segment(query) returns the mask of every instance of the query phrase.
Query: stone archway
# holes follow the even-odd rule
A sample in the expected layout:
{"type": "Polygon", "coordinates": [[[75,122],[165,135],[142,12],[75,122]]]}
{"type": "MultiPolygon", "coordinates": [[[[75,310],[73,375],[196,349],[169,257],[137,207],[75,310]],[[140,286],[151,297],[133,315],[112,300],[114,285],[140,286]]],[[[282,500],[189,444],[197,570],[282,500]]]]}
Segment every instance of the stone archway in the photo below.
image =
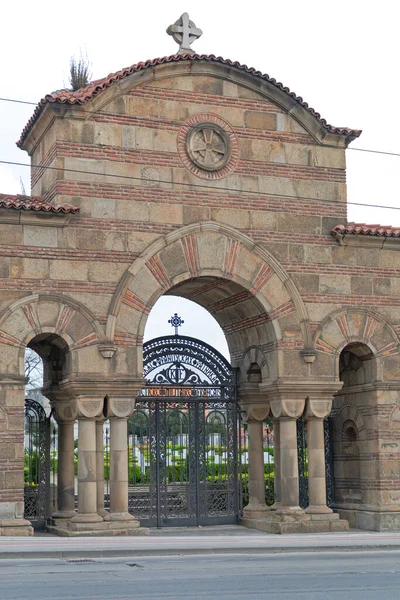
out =
{"type": "MultiPolygon", "coordinates": [[[[31,534],[30,522],[24,520],[24,463],[21,459],[24,455],[24,415],[25,393],[24,358],[26,346],[34,348],[44,360],[45,383],[43,392],[49,399],[54,400],[61,380],[79,378],[80,373],[88,371],[87,365],[93,363],[92,369],[100,370],[97,346],[104,338],[102,327],[88,310],[77,302],[61,294],[32,294],[17,301],[0,314],[0,349],[2,364],[0,383],[0,394],[5,416],[4,421],[11,434],[6,438],[9,458],[10,480],[7,484],[9,498],[14,500],[9,502],[10,518],[12,513],[16,522],[13,531],[31,534]],[[11,435],[14,431],[23,432],[18,435],[11,435]]],[[[73,446],[73,419],[69,431],[72,435],[73,446]]],[[[72,496],[72,509],[74,500],[72,496]]]]}
{"type": "Polygon", "coordinates": [[[390,501],[387,490],[392,486],[391,478],[398,465],[398,453],[388,453],[386,448],[398,447],[390,432],[390,414],[397,401],[397,392],[400,373],[399,339],[395,330],[383,318],[372,311],[350,307],[332,313],[322,323],[314,338],[317,355],[327,357],[337,375],[343,382],[343,387],[334,397],[332,414],[333,418],[333,451],[335,490],[335,506],[341,516],[349,521],[350,525],[363,529],[381,530],[386,528],[390,522],[396,522],[398,515],[390,501]]]}
{"type": "Polygon", "coordinates": [[[141,350],[143,334],[148,314],[157,299],[163,294],[171,293],[189,298],[207,308],[224,330],[234,366],[240,366],[241,359],[250,348],[256,346],[262,348],[263,355],[269,355],[269,376],[274,377],[297,370],[297,374],[307,376],[305,365],[299,356],[299,351],[310,346],[311,341],[306,310],[294,283],[276,259],[269,252],[255,244],[251,239],[231,228],[214,223],[202,223],[185,227],[151,244],[124,274],[114,296],[108,317],[106,331],[108,342],[119,347],[120,362],[124,353],[135,353],[136,374],[142,373],[141,350]]]}

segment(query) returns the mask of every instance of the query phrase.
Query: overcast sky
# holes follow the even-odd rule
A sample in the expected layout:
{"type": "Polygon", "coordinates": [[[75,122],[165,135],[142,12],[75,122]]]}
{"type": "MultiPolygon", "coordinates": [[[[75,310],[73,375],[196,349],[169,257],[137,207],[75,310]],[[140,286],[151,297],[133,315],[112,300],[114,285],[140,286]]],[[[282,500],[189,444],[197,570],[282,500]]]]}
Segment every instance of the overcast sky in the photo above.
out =
{"type": "MultiPolygon", "coordinates": [[[[68,69],[71,56],[85,49],[92,64],[92,78],[96,79],[141,61],[175,53],[178,47],[164,30],[186,10],[204,35],[192,45],[196,52],[219,55],[256,68],[282,82],[314,108],[332,125],[363,129],[363,134],[350,147],[400,153],[400,122],[397,105],[400,92],[398,3],[393,0],[376,2],[356,0],[274,2],[250,0],[244,2],[217,2],[209,0],[193,3],[179,1],[125,2],[118,0],[109,3],[87,0],[70,0],[65,2],[22,0],[2,5],[2,16],[0,97],[36,102],[46,94],[68,85],[68,69]]],[[[360,222],[400,225],[400,158],[348,150],[347,155],[348,199],[350,203],[392,206],[393,210],[349,205],[348,218],[360,222]]],[[[0,160],[28,163],[28,156],[14,145],[35,107],[0,101],[0,160]]],[[[29,168],[0,165],[0,193],[21,193],[20,177],[29,194],[29,168]]],[[[164,299],[165,308],[152,312],[156,331],[171,311],[185,309],[173,300],[164,299]]],[[[190,321],[199,322],[200,315],[193,312],[183,333],[197,335],[190,328],[190,321]]],[[[215,343],[214,329],[210,324],[208,342],[215,343]]],[[[164,330],[157,335],[169,333],[167,322],[164,330]]]]}

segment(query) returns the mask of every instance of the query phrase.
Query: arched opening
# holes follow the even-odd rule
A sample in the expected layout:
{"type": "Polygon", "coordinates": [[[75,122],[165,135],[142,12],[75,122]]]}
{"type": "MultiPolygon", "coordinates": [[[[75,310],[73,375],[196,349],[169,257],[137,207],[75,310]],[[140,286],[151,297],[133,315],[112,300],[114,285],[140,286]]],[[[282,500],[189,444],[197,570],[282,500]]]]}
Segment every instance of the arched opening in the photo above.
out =
{"type": "Polygon", "coordinates": [[[128,423],[129,457],[129,508],[146,526],[162,526],[222,524],[237,521],[240,501],[238,491],[238,413],[236,390],[236,376],[228,360],[229,354],[222,329],[206,309],[192,301],[174,296],[164,297],[155,304],[147,322],[143,350],[143,375],[147,383],[136,403],[136,409],[128,423]],[[211,345],[214,340],[227,357],[211,345]]]}
{"type": "Polygon", "coordinates": [[[29,342],[27,348],[35,353],[41,358],[43,365],[43,389],[47,390],[53,386],[57,386],[60,381],[67,376],[69,368],[69,358],[68,345],[60,335],[43,333],[36,336],[29,342]]]}
{"type": "Polygon", "coordinates": [[[368,444],[365,439],[365,430],[363,414],[371,408],[371,389],[377,377],[376,359],[371,349],[363,343],[356,342],[347,345],[340,354],[339,363],[340,378],[344,386],[334,398],[332,415],[333,422],[334,497],[336,506],[344,517],[349,520],[350,526],[358,526],[358,511],[368,503],[368,482],[371,478],[372,463],[363,460],[363,454],[368,452],[368,444]]]}
{"type": "MultiPolygon", "coordinates": [[[[240,477],[247,482],[249,453],[241,420],[236,388],[238,375],[257,389],[263,378],[262,366],[253,357],[259,356],[265,372],[275,372],[274,359],[276,334],[275,327],[260,300],[240,285],[230,280],[211,276],[205,276],[187,280],[174,286],[155,303],[144,325],[143,373],[148,385],[136,403],[136,410],[129,422],[130,489],[130,509],[146,525],[180,525],[236,522],[245,500],[238,491],[240,477]],[[225,358],[211,344],[218,345],[225,358]],[[269,353],[271,366],[267,366],[269,353]]],[[[269,504],[273,504],[273,456],[271,422],[261,423],[262,438],[260,461],[266,458],[269,504]]]]}
{"type": "Polygon", "coordinates": [[[58,447],[58,426],[52,414],[52,410],[50,401],[51,393],[65,375],[67,368],[67,361],[68,347],[64,340],[59,336],[52,334],[40,334],[33,338],[27,345],[24,358],[26,385],[25,391],[24,430],[24,517],[31,522],[35,529],[42,529],[48,524],[50,517],[57,509],[58,447]]]}

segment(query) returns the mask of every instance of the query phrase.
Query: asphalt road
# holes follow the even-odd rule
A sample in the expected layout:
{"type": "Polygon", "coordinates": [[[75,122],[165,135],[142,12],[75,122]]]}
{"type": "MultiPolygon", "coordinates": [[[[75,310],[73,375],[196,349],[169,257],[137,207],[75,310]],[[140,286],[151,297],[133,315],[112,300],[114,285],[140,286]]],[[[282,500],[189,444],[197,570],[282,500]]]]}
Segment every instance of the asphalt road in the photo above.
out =
{"type": "Polygon", "coordinates": [[[142,600],[203,599],[247,599],[302,600],[400,600],[400,552],[395,551],[363,552],[308,553],[271,555],[263,554],[233,554],[145,557],[128,559],[64,560],[2,560],[0,564],[0,600],[23,600],[35,598],[43,600],[106,600],[138,599],[142,600]]]}

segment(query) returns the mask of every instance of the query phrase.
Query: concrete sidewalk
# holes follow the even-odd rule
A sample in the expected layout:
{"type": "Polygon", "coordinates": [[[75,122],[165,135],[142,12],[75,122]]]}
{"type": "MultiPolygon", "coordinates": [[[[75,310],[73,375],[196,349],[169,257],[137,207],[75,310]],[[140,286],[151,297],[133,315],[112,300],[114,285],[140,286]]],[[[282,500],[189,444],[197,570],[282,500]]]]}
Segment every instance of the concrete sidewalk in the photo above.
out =
{"type": "Polygon", "coordinates": [[[382,533],[355,531],[344,533],[272,535],[238,526],[152,530],[149,537],[129,537],[63,538],[43,534],[32,538],[10,537],[0,537],[0,559],[42,559],[55,558],[64,559],[126,557],[153,555],[164,555],[230,553],[284,553],[325,551],[394,550],[400,550],[400,533],[382,533]]]}

